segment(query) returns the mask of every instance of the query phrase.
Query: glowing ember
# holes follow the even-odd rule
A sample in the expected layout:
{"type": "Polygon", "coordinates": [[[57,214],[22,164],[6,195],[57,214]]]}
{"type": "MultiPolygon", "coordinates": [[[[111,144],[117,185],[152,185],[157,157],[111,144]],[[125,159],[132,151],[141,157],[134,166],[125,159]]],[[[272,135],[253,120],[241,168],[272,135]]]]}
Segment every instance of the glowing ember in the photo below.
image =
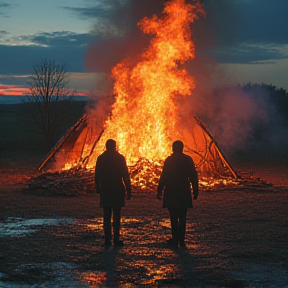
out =
{"type": "Polygon", "coordinates": [[[117,141],[119,151],[126,157],[128,165],[134,165],[141,158],[156,160],[164,159],[171,151],[171,142],[179,136],[177,131],[178,117],[178,108],[175,100],[175,96],[189,96],[194,88],[194,78],[188,75],[187,71],[179,66],[184,62],[195,57],[194,44],[191,40],[190,24],[200,15],[204,13],[200,4],[193,5],[185,3],[185,0],[167,1],[161,18],[154,16],[150,19],[144,17],[138,24],[144,33],[156,35],[151,41],[149,48],[140,56],[140,60],[135,66],[128,58],[112,68],[112,74],[115,79],[114,91],[116,98],[112,111],[112,116],[105,123],[104,132],[95,149],[95,157],[89,159],[89,166],[95,166],[96,156],[103,152],[107,138],[112,138],[117,141]]]}

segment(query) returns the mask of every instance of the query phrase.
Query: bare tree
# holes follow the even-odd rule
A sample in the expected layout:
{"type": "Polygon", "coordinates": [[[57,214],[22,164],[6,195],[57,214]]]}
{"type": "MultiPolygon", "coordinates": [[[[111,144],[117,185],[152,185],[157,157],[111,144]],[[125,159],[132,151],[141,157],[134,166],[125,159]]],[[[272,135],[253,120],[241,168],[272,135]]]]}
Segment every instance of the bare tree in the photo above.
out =
{"type": "Polygon", "coordinates": [[[28,82],[30,94],[25,97],[23,101],[25,103],[26,111],[31,119],[37,124],[44,136],[47,148],[50,149],[54,143],[55,133],[60,123],[67,114],[68,104],[72,101],[74,101],[74,96],[75,92],[66,88],[69,80],[65,62],[57,63],[53,60],[43,59],[33,67],[34,73],[30,77],[28,82]]]}

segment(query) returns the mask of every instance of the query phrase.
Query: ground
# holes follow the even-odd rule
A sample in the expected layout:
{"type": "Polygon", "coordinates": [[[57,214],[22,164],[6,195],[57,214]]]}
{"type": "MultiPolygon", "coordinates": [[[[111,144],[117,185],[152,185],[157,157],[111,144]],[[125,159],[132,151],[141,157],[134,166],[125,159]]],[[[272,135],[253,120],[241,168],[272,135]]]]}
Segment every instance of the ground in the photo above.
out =
{"type": "Polygon", "coordinates": [[[0,287],[226,287],[288,287],[288,281],[287,207],[288,197],[287,167],[272,167],[268,165],[256,166],[256,178],[261,176],[264,180],[274,184],[261,187],[233,188],[200,192],[199,199],[194,202],[194,208],[189,210],[186,240],[187,248],[172,249],[165,242],[170,236],[170,226],[167,212],[156,198],[156,193],[135,193],[122,212],[122,227],[121,232],[125,245],[120,248],[105,248],[103,244],[102,217],[98,195],[92,193],[79,197],[37,195],[27,192],[26,182],[35,172],[34,167],[16,166],[11,165],[1,172],[0,197],[0,287]]]}

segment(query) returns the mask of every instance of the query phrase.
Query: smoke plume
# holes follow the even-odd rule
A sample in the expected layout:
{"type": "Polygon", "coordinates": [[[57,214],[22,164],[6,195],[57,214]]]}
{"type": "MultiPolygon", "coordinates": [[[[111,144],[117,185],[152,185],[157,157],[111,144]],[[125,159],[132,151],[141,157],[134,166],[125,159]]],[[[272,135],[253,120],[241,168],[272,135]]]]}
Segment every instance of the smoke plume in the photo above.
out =
{"type": "MultiPolygon", "coordinates": [[[[180,100],[180,112],[183,122],[188,123],[193,115],[197,115],[205,121],[221,147],[230,152],[259,145],[269,145],[274,147],[286,140],[282,133],[286,131],[285,125],[280,127],[275,106],[273,106],[265,93],[261,92],[254,94],[246,93],[238,87],[232,87],[225,89],[219,88],[215,90],[215,87],[225,87],[227,83],[233,83],[233,75],[218,65],[215,55],[211,51],[220,50],[224,47],[239,43],[241,39],[237,38],[237,30],[242,20],[242,12],[236,1],[224,0],[203,0],[206,17],[195,21],[192,25],[192,36],[195,43],[196,57],[184,66],[195,79],[196,87],[191,96],[180,100]],[[266,127],[267,135],[257,140],[254,136],[261,127],[266,127]],[[279,129],[272,129],[278,124],[279,129]]],[[[93,32],[95,39],[88,49],[86,57],[86,66],[89,71],[104,72],[107,76],[106,80],[97,84],[102,86],[104,82],[108,87],[106,93],[111,95],[113,82],[109,78],[112,67],[126,58],[136,61],[138,56],[144,51],[149,44],[150,36],[143,34],[136,24],[145,16],[150,17],[154,14],[159,15],[163,9],[165,0],[147,0],[143,1],[135,0],[103,0],[107,8],[105,16],[97,20],[93,32]]],[[[100,104],[102,114],[110,105],[100,104]]],[[[95,95],[99,94],[100,89],[95,86],[95,95]]],[[[230,58],[226,55],[226,60],[230,58]]]]}

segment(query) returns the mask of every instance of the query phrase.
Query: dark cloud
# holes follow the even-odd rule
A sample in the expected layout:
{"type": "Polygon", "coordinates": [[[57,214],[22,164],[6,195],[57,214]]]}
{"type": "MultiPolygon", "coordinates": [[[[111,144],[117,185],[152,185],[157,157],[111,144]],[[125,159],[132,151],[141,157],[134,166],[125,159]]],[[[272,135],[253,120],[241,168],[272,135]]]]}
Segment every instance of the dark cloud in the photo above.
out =
{"type": "Polygon", "coordinates": [[[147,47],[150,38],[143,34],[137,24],[142,18],[146,16],[150,17],[154,14],[159,15],[163,9],[165,0],[147,0],[143,1],[135,0],[128,0],[124,1],[118,0],[102,0],[102,2],[110,8],[105,11],[105,17],[97,18],[98,12],[95,15],[95,25],[92,34],[96,36],[98,41],[94,43],[90,46],[85,60],[86,66],[89,71],[101,71],[110,72],[111,68],[120,61],[127,57],[133,58],[140,53],[147,47]],[[103,41],[99,41],[99,37],[101,37],[103,41]]]}
{"type": "Polygon", "coordinates": [[[8,31],[0,30],[0,39],[3,37],[8,35],[10,33],[6,32],[8,31]]]}
{"type": "MultiPolygon", "coordinates": [[[[84,57],[90,38],[89,34],[79,34],[66,31],[60,31],[62,32],[42,33],[38,33],[34,35],[21,36],[17,37],[18,45],[0,45],[0,55],[6,55],[0,58],[0,74],[22,74],[30,73],[35,62],[45,58],[50,58],[59,61],[65,61],[70,71],[85,72],[84,63],[84,57]]],[[[13,42],[12,38],[9,42],[13,42]]]]}
{"type": "MultiPolygon", "coordinates": [[[[90,34],[78,34],[67,31],[38,34],[18,37],[18,41],[35,44],[35,46],[0,46],[0,55],[6,55],[0,58],[0,70],[10,70],[8,62],[17,64],[13,69],[20,70],[19,63],[30,61],[28,67],[33,61],[48,55],[55,58],[69,59],[79,63],[72,66],[83,68],[84,63],[79,64],[80,60],[84,62],[85,46],[90,43],[85,59],[86,67],[91,71],[108,71],[121,60],[129,56],[139,55],[148,45],[150,37],[141,32],[137,24],[145,16],[150,17],[154,14],[161,15],[166,0],[97,0],[93,6],[79,7],[62,7],[81,18],[95,19],[95,25],[90,34]],[[29,56],[33,59],[21,59],[29,56]],[[76,55],[77,51],[82,54],[76,55]]],[[[192,36],[195,40],[197,58],[193,62],[200,58],[204,67],[206,59],[212,59],[217,63],[252,63],[258,61],[273,61],[277,59],[288,58],[283,49],[278,49],[281,45],[288,44],[288,19],[286,15],[288,10],[288,1],[284,0],[203,0],[206,17],[195,21],[192,25],[193,32],[192,36]]],[[[0,2],[0,8],[11,8],[11,4],[0,2]]],[[[7,31],[0,31],[0,38],[7,36],[7,31]]]]}
{"type": "Polygon", "coordinates": [[[238,46],[234,46],[228,47],[229,46],[218,47],[211,52],[211,56],[212,54],[218,62],[223,63],[230,63],[241,64],[246,63],[250,64],[255,63],[272,63],[277,60],[284,59],[288,59],[288,54],[280,51],[273,46],[265,45],[259,46],[246,44],[239,44],[238,46]]]}
{"type": "MultiPolygon", "coordinates": [[[[273,1],[269,0],[203,0],[206,17],[195,21],[192,26],[196,47],[196,52],[201,59],[212,59],[217,63],[250,63],[272,61],[288,57],[283,45],[288,43],[287,39],[288,35],[288,1],[282,0],[273,1]]],[[[92,70],[108,70],[114,65],[126,57],[140,53],[148,44],[148,37],[141,32],[137,24],[144,16],[151,17],[153,13],[159,15],[163,9],[165,1],[145,0],[147,1],[131,0],[122,1],[118,0],[98,1],[98,6],[88,8],[74,9],[73,11],[82,17],[95,18],[94,35],[101,36],[102,40],[91,46],[86,57],[87,69],[92,70]]]]}
{"type": "Polygon", "coordinates": [[[3,9],[10,8],[14,7],[13,6],[13,5],[3,2],[1,3],[0,4],[0,15],[2,16],[6,16],[7,17],[3,11],[3,9]]]}
{"type": "Polygon", "coordinates": [[[98,5],[87,7],[74,7],[64,6],[60,8],[70,11],[72,14],[77,16],[82,19],[92,18],[95,19],[95,17],[100,18],[107,18],[105,17],[109,16],[109,7],[105,5],[99,5],[98,3],[98,5]]]}
{"type": "Polygon", "coordinates": [[[91,36],[88,34],[79,34],[67,31],[61,31],[59,32],[53,32],[49,33],[47,32],[43,32],[32,35],[25,36],[21,36],[21,40],[24,41],[34,43],[39,45],[52,47],[59,46],[65,47],[70,46],[80,46],[87,45],[91,39],[91,36]]]}
{"type": "Polygon", "coordinates": [[[5,55],[5,57],[0,57],[0,74],[8,75],[11,74],[27,74],[32,73],[33,65],[37,62],[42,59],[52,59],[56,61],[62,61],[66,62],[67,66],[67,70],[70,72],[85,72],[86,70],[84,66],[84,58],[86,47],[78,45],[64,46],[43,47],[37,46],[12,46],[0,45],[0,55],[5,55]]]}
{"type": "Polygon", "coordinates": [[[28,76],[9,76],[11,75],[7,76],[0,75],[0,82],[2,85],[0,83],[1,88],[1,89],[5,89],[4,85],[5,86],[6,85],[8,86],[7,88],[9,88],[9,86],[18,86],[18,87],[21,86],[25,87],[26,84],[27,86],[28,76]]]}
{"type": "MultiPolygon", "coordinates": [[[[282,0],[273,1],[269,0],[238,0],[234,1],[228,0],[203,0],[204,8],[206,12],[206,17],[197,21],[193,25],[194,37],[196,40],[196,48],[206,51],[211,56],[218,62],[223,63],[251,63],[257,61],[263,61],[287,58],[287,54],[284,49],[280,49],[282,45],[288,44],[288,19],[287,15],[288,7],[288,1],[282,0]]],[[[101,1],[108,6],[103,5],[101,10],[97,5],[94,9],[81,10],[77,11],[83,16],[90,17],[95,17],[95,26],[94,30],[95,34],[102,34],[106,31],[106,35],[123,35],[123,40],[127,39],[127,35],[136,39],[140,33],[137,33],[137,22],[145,16],[149,16],[161,13],[165,1],[144,1],[140,2],[136,0],[120,1],[101,1]],[[102,8],[106,6],[106,10],[102,8]]],[[[116,44],[120,45],[121,40],[116,39],[116,44]]],[[[111,38],[106,41],[111,45],[111,38]]]]}
{"type": "Polygon", "coordinates": [[[206,0],[204,6],[207,13],[204,25],[206,25],[208,31],[210,31],[215,37],[217,45],[227,45],[243,43],[265,44],[269,43],[280,44],[288,44],[288,19],[287,15],[288,7],[288,1],[282,0],[270,1],[272,0],[239,0],[235,1],[225,0],[206,0]]]}
{"type": "Polygon", "coordinates": [[[288,19],[287,15],[288,7],[288,1],[284,0],[273,0],[275,1],[267,0],[252,0],[244,6],[244,14],[242,15],[241,28],[238,34],[244,38],[246,42],[253,43],[260,43],[264,44],[268,43],[281,44],[288,44],[288,19]]]}
{"type": "Polygon", "coordinates": [[[287,58],[288,54],[284,52],[285,50],[283,45],[288,44],[288,19],[287,15],[288,7],[288,1],[282,0],[270,1],[272,0],[239,0],[235,1],[225,0],[204,0],[204,7],[207,13],[205,19],[201,19],[196,25],[196,35],[197,43],[202,49],[201,45],[209,43],[210,46],[205,47],[217,62],[226,63],[251,63],[257,61],[263,61],[287,58]],[[210,42],[202,38],[206,37],[210,38],[210,42]]]}
{"type": "Polygon", "coordinates": [[[0,6],[1,10],[3,8],[8,8],[12,7],[12,5],[7,3],[2,2],[1,4],[0,2],[0,6]]]}
{"type": "Polygon", "coordinates": [[[94,19],[95,25],[93,32],[98,35],[102,35],[104,37],[117,37],[125,35],[125,33],[129,33],[129,31],[137,26],[137,22],[145,16],[151,16],[152,13],[159,13],[163,7],[165,0],[147,0],[143,1],[135,0],[99,0],[94,6],[80,7],[73,7],[65,6],[61,8],[68,10],[75,15],[82,19],[88,19],[86,18],[94,19]]]}

